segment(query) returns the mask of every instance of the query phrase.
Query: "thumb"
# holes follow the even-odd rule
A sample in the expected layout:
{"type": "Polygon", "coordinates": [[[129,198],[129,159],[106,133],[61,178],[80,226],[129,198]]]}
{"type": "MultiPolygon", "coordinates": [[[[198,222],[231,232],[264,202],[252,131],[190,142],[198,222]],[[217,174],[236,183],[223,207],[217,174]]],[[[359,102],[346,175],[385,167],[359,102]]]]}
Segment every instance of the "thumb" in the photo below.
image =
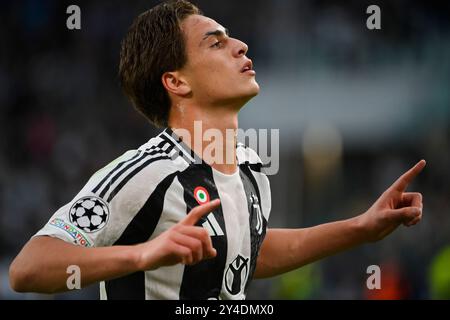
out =
{"type": "Polygon", "coordinates": [[[411,220],[418,217],[421,213],[421,209],[417,207],[404,207],[402,208],[390,210],[391,211],[389,215],[396,220],[400,222],[410,221],[411,220]]]}

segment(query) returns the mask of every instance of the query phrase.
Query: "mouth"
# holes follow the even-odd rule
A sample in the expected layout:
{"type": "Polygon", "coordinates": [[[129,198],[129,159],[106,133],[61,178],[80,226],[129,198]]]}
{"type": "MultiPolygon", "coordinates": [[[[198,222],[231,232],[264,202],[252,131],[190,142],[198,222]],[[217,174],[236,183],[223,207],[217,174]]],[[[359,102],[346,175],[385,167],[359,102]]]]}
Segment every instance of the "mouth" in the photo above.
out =
{"type": "Polygon", "coordinates": [[[248,60],[244,65],[241,70],[241,73],[248,73],[254,75],[256,73],[253,69],[253,65],[251,60],[248,60]]]}

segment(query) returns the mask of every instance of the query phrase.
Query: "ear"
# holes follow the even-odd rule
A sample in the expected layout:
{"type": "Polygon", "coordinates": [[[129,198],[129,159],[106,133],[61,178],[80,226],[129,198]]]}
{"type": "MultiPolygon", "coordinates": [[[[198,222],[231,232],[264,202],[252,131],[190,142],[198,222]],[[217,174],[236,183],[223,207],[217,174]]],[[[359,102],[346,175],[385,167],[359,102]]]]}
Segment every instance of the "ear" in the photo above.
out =
{"type": "Polygon", "coordinates": [[[163,74],[161,79],[164,87],[165,87],[168,92],[179,96],[185,96],[191,93],[191,89],[185,78],[179,73],[179,72],[176,71],[172,72],[167,72],[163,74]]]}

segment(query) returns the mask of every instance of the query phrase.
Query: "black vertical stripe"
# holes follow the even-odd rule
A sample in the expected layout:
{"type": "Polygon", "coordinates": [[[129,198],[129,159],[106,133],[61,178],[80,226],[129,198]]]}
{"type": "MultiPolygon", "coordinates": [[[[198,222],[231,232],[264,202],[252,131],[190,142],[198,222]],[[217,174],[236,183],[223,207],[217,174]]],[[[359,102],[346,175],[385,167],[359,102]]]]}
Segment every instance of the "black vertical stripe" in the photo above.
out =
{"type": "Polygon", "coordinates": [[[145,272],[136,272],[120,278],[107,281],[105,281],[105,285],[106,295],[108,300],[145,300],[145,272]]]}
{"type": "Polygon", "coordinates": [[[245,288],[246,293],[249,286],[256,268],[256,264],[259,250],[264,239],[265,238],[267,223],[262,210],[260,192],[256,181],[248,165],[246,164],[241,164],[239,167],[240,171],[240,175],[244,188],[246,194],[247,202],[250,214],[249,220],[251,248],[250,267],[245,288]],[[263,223],[263,227],[261,235],[259,235],[256,228],[257,222],[257,217],[251,199],[251,195],[252,193],[256,195],[259,201],[260,207],[263,223]]]}
{"type": "MultiPolygon", "coordinates": [[[[193,266],[185,266],[179,295],[180,299],[206,299],[213,298],[218,299],[222,286],[223,275],[226,263],[227,251],[227,234],[222,210],[219,206],[213,213],[220,227],[224,231],[224,236],[212,236],[211,238],[213,247],[217,250],[217,256],[212,259],[205,260],[193,266]]],[[[208,191],[211,200],[215,199],[219,197],[218,192],[213,179],[212,168],[204,164],[192,165],[178,176],[179,181],[183,187],[184,191],[184,197],[187,207],[187,213],[198,204],[194,197],[193,191],[198,186],[202,186],[208,191]]],[[[196,225],[201,226],[206,220],[206,216],[198,221],[196,225]]]]}
{"type": "MultiPolygon", "coordinates": [[[[154,231],[162,213],[166,192],[176,176],[179,172],[178,171],[171,174],[161,181],[140,210],[128,225],[118,240],[113,245],[132,245],[145,242],[149,239],[154,231]]],[[[108,299],[115,300],[115,299],[126,300],[126,299],[141,300],[145,299],[145,272],[137,272],[121,278],[105,281],[105,286],[108,299]]]]}

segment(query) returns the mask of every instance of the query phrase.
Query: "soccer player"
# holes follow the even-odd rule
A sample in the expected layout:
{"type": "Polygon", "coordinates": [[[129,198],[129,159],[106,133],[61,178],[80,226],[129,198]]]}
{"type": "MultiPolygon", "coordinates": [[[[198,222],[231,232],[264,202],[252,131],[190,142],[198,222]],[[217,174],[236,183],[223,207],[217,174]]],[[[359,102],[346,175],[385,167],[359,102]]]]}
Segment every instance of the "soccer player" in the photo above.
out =
{"type": "Polygon", "coordinates": [[[48,293],[67,291],[67,267],[74,264],[80,268],[82,287],[99,281],[102,299],[244,299],[251,279],[274,276],[363,243],[382,239],[402,224],[409,226],[418,223],[422,216],[422,197],[420,193],[405,192],[408,184],[424,168],[425,160],[420,162],[394,182],[367,211],[353,218],[302,229],[267,229],[271,205],[270,187],[260,159],[254,151],[236,142],[234,137],[226,134],[227,129],[236,131],[238,127],[238,111],[259,91],[251,61],[246,56],[248,48],[246,44],[230,36],[225,28],[212,19],[202,15],[198,8],[188,2],[180,0],[160,4],[137,17],[123,40],[120,59],[120,77],[123,88],[135,107],[153,124],[164,127],[164,131],[137,149],[129,151],[93,175],[73,200],[59,209],[48,222],[25,246],[10,266],[10,280],[12,288],[20,292],[30,291],[48,293]],[[203,128],[219,130],[224,138],[222,150],[231,161],[218,162],[203,153],[205,142],[191,141],[188,136],[194,136],[194,121],[201,121],[203,128]]]}

